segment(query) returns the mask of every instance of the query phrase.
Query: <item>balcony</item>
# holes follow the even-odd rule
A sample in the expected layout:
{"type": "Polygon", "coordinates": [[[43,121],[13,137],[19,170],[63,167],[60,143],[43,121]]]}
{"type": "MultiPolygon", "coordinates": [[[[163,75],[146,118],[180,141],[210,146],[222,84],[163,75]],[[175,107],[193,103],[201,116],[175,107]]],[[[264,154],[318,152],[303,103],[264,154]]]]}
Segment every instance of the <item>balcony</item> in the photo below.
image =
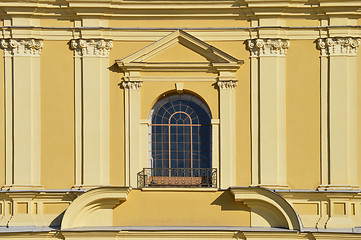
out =
{"type": "Polygon", "coordinates": [[[211,188],[217,188],[217,168],[143,168],[143,170],[138,173],[138,188],[151,187],[185,187],[198,188],[202,187],[211,188]]]}

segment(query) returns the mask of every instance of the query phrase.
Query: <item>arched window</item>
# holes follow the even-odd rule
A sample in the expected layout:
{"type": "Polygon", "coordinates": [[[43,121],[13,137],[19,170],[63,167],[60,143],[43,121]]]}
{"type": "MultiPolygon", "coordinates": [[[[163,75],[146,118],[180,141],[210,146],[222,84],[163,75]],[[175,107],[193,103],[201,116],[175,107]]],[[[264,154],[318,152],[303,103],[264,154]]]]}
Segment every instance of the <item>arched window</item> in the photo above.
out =
{"type": "Polygon", "coordinates": [[[152,180],[154,185],[186,185],[193,186],[201,184],[210,184],[212,172],[212,138],[211,115],[210,110],[204,102],[195,96],[188,94],[177,94],[167,96],[158,101],[153,108],[150,114],[150,118],[149,141],[150,139],[149,151],[151,171],[152,180]]]}

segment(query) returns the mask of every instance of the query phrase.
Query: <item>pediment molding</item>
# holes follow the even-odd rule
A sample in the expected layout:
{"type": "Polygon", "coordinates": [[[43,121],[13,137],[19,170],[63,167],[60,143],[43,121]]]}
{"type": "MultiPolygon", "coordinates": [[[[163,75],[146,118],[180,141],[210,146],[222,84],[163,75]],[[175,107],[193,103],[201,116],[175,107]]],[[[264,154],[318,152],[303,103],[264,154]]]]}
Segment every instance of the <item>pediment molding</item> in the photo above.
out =
{"type": "Polygon", "coordinates": [[[177,30],[172,33],[136,52],[127,57],[120,60],[116,60],[117,65],[125,72],[134,71],[162,71],[160,72],[169,71],[198,71],[217,72],[222,71],[233,72],[237,71],[240,66],[244,61],[236,59],[236,58],[205,42],[182,30],[177,30]],[[209,62],[155,62],[149,61],[149,59],[176,44],[180,44],[205,58],[209,62]]]}

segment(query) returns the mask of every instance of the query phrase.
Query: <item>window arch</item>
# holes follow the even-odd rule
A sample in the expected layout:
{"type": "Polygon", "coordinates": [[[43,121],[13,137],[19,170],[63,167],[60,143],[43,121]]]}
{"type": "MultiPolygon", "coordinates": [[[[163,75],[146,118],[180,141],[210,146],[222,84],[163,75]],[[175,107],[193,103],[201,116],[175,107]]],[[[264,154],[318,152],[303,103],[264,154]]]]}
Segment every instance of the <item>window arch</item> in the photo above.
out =
{"type": "Polygon", "coordinates": [[[176,94],[174,95],[169,95],[163,98],[156,103],[150,113],[150,127],[149,131],[150,137],[150,163],[152,168],[192,169],[199,168],[212,168],[212,139],[211,114],[207,104],[197,97],[190,94],[176,94]]]}

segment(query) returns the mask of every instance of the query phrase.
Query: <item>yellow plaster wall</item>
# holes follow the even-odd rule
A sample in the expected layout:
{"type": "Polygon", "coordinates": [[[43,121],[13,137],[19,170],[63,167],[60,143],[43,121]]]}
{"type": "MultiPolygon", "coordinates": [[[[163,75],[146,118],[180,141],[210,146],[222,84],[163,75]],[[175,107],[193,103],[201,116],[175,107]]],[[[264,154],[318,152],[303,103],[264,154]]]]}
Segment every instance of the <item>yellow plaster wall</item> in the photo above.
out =
{"type": "Polygon", "coordinates": [[[69,48],[66,41],[45,41],[41,55],[41,182],[44,187],[50,189],[65,188],[69,188],[74,185],[74,82],[73,53],[69,48]]]}
{"type": "Polygon", "coordinates": [[[6,185],[5,184],[5,111],[4,106],[5,102],[4,89],[4,60],[3,55],[4,57],[4,52],[0,50],[0,91],[1,95],[0,100],[0,186],[6,185]]]}
{"type": "Polygon", "coordinates": [[[22,202],[18,203],[17,204],[17,213],[20,214],[27,214],[29,213],[29,209],[28,208],[29,204],[25,202],[24,203],[22,202]]]}
{"type": "Polygon", "coordinates": [[[223,20],[222,21],[215,19],[199,19],[195,20],[179,19],[165,19],[167,20],[159,19],[146,20],[144,19],[134,19],[130,20],[109,20],[108,25],[111,27],[122,27],[126,28],[128,27],[139,28],[143,27],[144,28],[161,28],[168,27],[175,28],[196,27],[200,27],[209,28],[210,26],[215,27],[249,27],[250,25],[247,20],[233,20],[235,19],[223,20]]]}
{"type": "Polygon", "coordinates": [[[318,19],[314,19],[294,18],[287,18],[286,21],[286,26],[289,27],[316,27],[320,25],[320,21],[318,19]]]}
{"type": "Polygon", "coordinates": [[[132,190],[128,197],[127,201],[114,208],[113,215],[114,226],[250,226],[250,216],[249,209],[240,203],[235,203],[233,196],[229,191],[205,192],[175,191],[150,191],[132,190]]]}
{"type": "Polygon", "coordinates": [[[125,184],[125,171],[124,131],[124,90],[118,85],[121,81],[122,73],[116,65],[115,60],[121,59],[133,53],[150,44],[152,42],[119,42],[115,41],[113,44],[113,48],[110,52],[109,61],[109,72],[110,90],[109,94],[110,100],[110,184],[121,186],[125,184]]]}
{"type": "Polygon", "coordinates": [[[236,73],[236,77],[238,81],[238,85],[236,88],[236,162],[236,182],[237,186],[249,186],[251,183],[251,150],[250,115],[250,70],[249,51],[247,51],[242,41],[234,41],[230,42],[208,42],[212,45],[240,60],[244,60],[244,63],[236,73]]]}
{"type": "Polygon", "coordinates": [[[199,54],[188,48],[180,44],[176,44],[167,49],[154,56],[149,59],[146,60],[149,62],[189,62],[190,60],[194,62],[208,62],[208,60],[199,54]]]}
{"type": "Polygon", "coordinates": [[[361,186],[361,80],[361,51],[358,51],[357,56],[357,79],[356,83],[357,89],[357,104],[356,102],[357,110],[357,150],[358,170],[358,185],[361,186]]]}
{"type": "Polygon", "coordinates": [[[287,171],[288,183],[291,188],[306,189],[315,189],[320,183],[320,87],[320,72],[319,52],[312,41],[306,40],[293,40],[290,44],[286,59],[287,68],[286,83],[286,121],[287,127],[286,131],[287,147],[287,171]]]}
{"type": "Polygon", "coordinates": [[[294,202],[293,207],[298,214],[303,215],[319,215],[319,205],[316,203],[295,203],[294,202]]]}
{"type": "Polygon", "coordinates": [[[52,19],[48,18],[50,19],[40,19],[40,26],[43,27],[72,27],[74,26],[74,22],[69,20],[57,19],[52,19]]]}
{"type": "Polygon", "coordinates": [[[68,208],[69,204],[68,202],[53,202],[49,203],[43,203],[43,213],[46,214],[60,214],[68,208]]]}

